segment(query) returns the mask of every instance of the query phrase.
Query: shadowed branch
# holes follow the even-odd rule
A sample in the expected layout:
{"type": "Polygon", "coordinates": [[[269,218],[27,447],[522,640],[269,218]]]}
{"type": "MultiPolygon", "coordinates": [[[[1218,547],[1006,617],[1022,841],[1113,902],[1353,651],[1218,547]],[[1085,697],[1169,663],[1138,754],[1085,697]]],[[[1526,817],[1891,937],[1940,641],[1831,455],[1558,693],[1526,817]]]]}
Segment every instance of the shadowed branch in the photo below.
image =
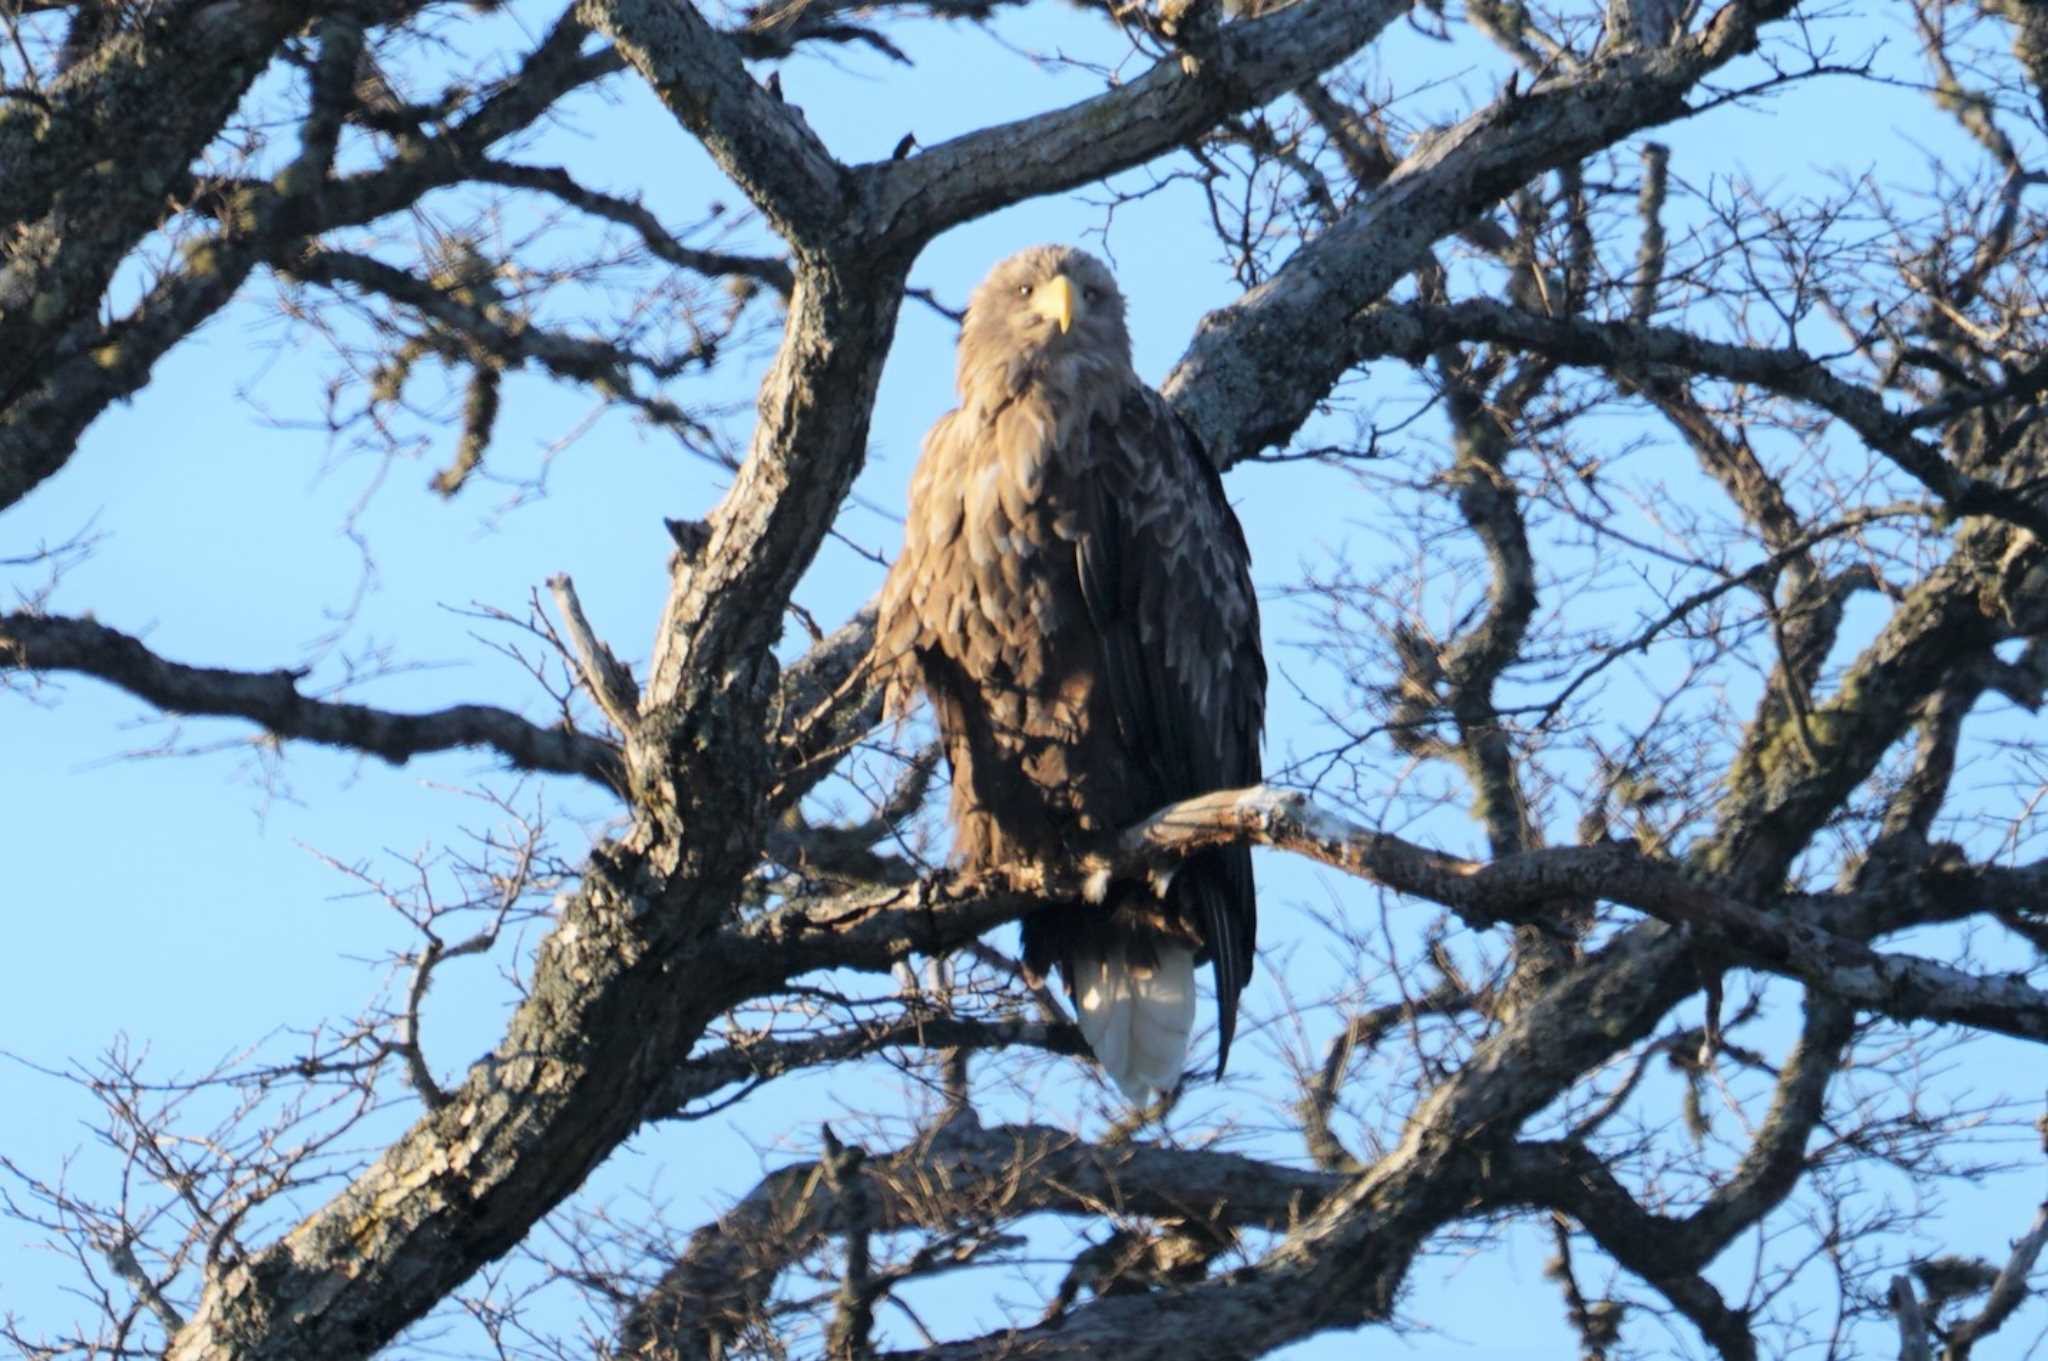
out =
{"type": "Polygon", "coordinates": [[[171,714],[248,718],[273,736],[359,751],[398,765],[423,754],[460,748],[492,749],[519,769],[576,775],[614,790],[623,787],[623,770],[618,751],[598,738],[560,728],[543,728],[507,710],[481,705],[459,705],[423,714],[407,714],[307,697],[298,690],[303,671],[246,672],[184,665],[160,657],[137,638],[91,620],[17,613],[0,616],[0,668],[28,672],[74,672],[109,682],[171,714]]]}

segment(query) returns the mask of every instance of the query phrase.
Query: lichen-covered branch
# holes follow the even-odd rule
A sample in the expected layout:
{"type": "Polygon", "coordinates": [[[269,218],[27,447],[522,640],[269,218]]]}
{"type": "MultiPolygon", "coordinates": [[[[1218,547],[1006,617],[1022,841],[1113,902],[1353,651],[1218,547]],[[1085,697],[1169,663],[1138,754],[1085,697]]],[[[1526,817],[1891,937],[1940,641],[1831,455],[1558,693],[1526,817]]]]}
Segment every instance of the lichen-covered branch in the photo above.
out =
{"type": "MultiPolygon", "coordinates": [[[[19,393],[49,356],[57,338],[91,315],[116,267],[162,216],[165,193],[213,138],[302,15],[287,6],[234,0],[196,19],[165,12],[99,46],[91,60],[68,69],[42,104],[0,101],[0,225],[8,229],[0,262],[0,406],[19,393]],[[109,143],[107,128],[129,128],[129,135],[109,143]]],[[[0,505],[11,504],[33,480],[29,470],[0,465],[0,505]]]]}
{"type": "MultiPolygon", "coordinates": [[[[186,154],[170,172],[141,174],[124,191],[137,197],[123,210],[154,228],[166,214],[165,199],[175,194],[218,222],[183,241],[177,264],[155,279],[139,302],[107,324],[98,319],[99,302],[121,254],[108,260],[70,249],[44,263],[26,253],[40,237],[34,228],[0,275],[0,327],[34,324],[42,340],[8,350],[36,362],[0,384],[0,510],[12,505],[67,462],[84,430],[111,404],[142,389],[160,359],[232,300],[256,269],[266,262],[293,260],[318,234],[402,211],[433,189],[463,180],[494,142],[537,121],[566,93],[620,69],[615,53],[580,54],[586,30],[566,18],[558,22],[513,74],[484,94],[471,112],[434,136],[411,137],[400,154],[371,170],[335,177],[321,155],[333,147],[317,136],[284,175],[269,180],[212,186],[185,176],[186,154]],[[51,300],[30,309],[32,296],[51,300]]],[[[218,85],[195,76],[204,66],[185,70],[197,88],[218,85]]],[[[216,109],[212,137],[233,106],[216,109]]],[[[229,10],[289,8],[239,3],[229,10]]],[[[220,50],[232,61],[239,48],[231,43],[220,50]]],[[[133,116],[150,125],[146,109],[133,116]]],[[[89,215],[112,209],[80,208],[89,215]]]]}

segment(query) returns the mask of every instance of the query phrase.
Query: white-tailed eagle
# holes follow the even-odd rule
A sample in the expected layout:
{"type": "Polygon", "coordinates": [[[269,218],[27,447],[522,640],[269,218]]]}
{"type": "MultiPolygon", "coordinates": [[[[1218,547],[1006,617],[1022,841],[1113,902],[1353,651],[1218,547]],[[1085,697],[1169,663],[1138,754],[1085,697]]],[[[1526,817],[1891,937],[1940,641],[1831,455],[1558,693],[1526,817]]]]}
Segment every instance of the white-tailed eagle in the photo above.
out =
{"type": "MultiPolygon", "coordinates": [[[[958,346],[959,407],[933,425],[912,481],[905,543],[882,592],[876,657],[889,671],[889,707],[900,714],[921,690],[931,697],[951,768],[955,856],[964,869],[1066,864],[1107,847],[1121,830],[1177,799],[1259,782],[1265,675],[1247,545],[1214,468],[1189,427],[1133,372],[1122,298],[1106,266],[1079,250],[1041,245],[1000,262],[972,296],[958,346]]],[[[1041,974],[1057,965],[1095,1056],[1133,1102],[1179,1084],[1194,1015],[1194,964],[1212,960],[1219,1009],[1219,1075],[1234,1036],[1237,1002],[1252,970],[1256,911],[1249,850],[1227,846],[1196,853],[1162,887],[1145,878],[1109,882],[1098,900],[1051,902],[1022,921],[1025,964],[1041,974]]]]}

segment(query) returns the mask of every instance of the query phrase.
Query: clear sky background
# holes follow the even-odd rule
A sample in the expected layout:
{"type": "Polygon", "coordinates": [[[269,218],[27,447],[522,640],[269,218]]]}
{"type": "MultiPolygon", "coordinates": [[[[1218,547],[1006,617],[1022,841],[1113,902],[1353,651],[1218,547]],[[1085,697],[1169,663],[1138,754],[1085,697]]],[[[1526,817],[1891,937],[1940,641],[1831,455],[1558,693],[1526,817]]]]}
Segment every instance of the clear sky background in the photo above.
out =
{"type": "MultiPolygon", "coordinates": [[[[49,608],[93,615],[179,661],[255,669],[315,662],[309,692],[344,682],[348,660],[381,649],[420,668],[348,688],[349,698],[405,711],[482,700],[546,716],[547,699],[489,643],[518,640],[469,613],[479,604],[519,615],[549,574],[570,572],[600,636],[643,660],[666,588],[663,516],[700,517],[718,501],[722,478],[665,437],[611,414],[557,456],[548,452],[597,402],[527,374],[512,378],[489,469],[513,480],[546,471],[546,496],[515,506],[512,487],[485,482],[446,502],[424,490],[455,440],[444,426],[412,462],[337,449],[314,424],[332,356],[307,329],[279,322],[264,283],[163,362],[151,387],[95,424],[69,467],[0,519],[0,559],[92,529],[99,546],[66,574],[49,608]]],[[[0,1151],[22,1170],[100,1187],[114,1168],[92,1134],[98,1110],[76,1087],[38,1071],[86,1068],[111,1044],[146,1050],[155,1076],[192,1076],[245,1049],[283,1058],[326,1020],[351,1016],[386,979],[380,958],[410,943],[404,924],[327,861],[399,876],[408,858],[504,820],[469,792],[478,783],[551,818],[564,851],[575,852],[616,810],[601,793],[571,781],[516,777],[473,752],[419,759],[403,769],[305,746],[272,753],[235,722],[168,722],[95,682],[54,678],[33,693],[0,695],[0,849],[8,866],[1,995],[0,1151]]],[[[854,47],[784,63],[784,89],[842,160],[880,159],[909,131],[922,143],[1094,94],[1101,79],[1071,67],[1020,63],[1013,49],[1123,61],[1121,43],[1094,19],[1041,4],[982,29],[922,24],[895,33],[913,69],[854,47]]],[[[1200,317],[1237,294],[1185,181],[1107,213],[1100,189],[1027,204],[949,233],[919,260],[912,281],[957,307],[993,260],[1039,240],[1076,241],[1112,260],[1129,302],[1139,373],[1156,383],[1183,351],[1200,317]]],[[[1798,87],[1754,109],[1659,132],[1685,181],[1740,174],[1777,186],[1841,166],[1904,185],[1925,183],[1927,158],[1961,151],[1949,124],[1916,94],[1836,79],[1798,87]]],[[[725,1116],[643,1134],[576,1200],[582,1209],[654,1198],[685,1232],[807,1144],[839,1108],[910,1100],[881,1079],[841,1074],[774,1085],[725,1116]]],[[[1548,1236],[1518,1229],[1500,1246],[1468,1254],[1450,1242],[1419,1266],[1403,1313],[1437,1332],[1370,1338],[1375,1350],[1423,1356],[1564,1357],[1575,1345],[1553,1288],[1540,1277],[1548,1236]]],[[[698,221],[709,197],[742,203],[634,78],[623,75],[525,145],[519,160],[570,165],[587,184],[640,195],[668,223],[698,221]]],[[[1360,523],[1359,491],[1344,473],[1298,464],[1239,469],[1228,480],[1269,596],[1266,643],[1277,675],[1301,670],[1304,621],[1274,596],[1310,567],[1383,550],[1360,523]]],[[[841,529],[861,545],[893,554],[905,484],[924,428],[951,403],[951,322],[907,303],[876,410],[869,465],[841,529]]],[[[1265,855],[1259,868],[1268,958],[1246,1002],[1253,1020],[1281,1010],[1278,975],[1312,991],[1329,961],[1298,943],[1313,911],[1376,917],[1381,901],[1365,884],[1265,855]]],[[[495,974],[533,944],[531,935],[445,972],[429,1004],[424,1038],[435,1069],[450,1080],[497,1038],[512,998],[495,974]]],[[[1389,34],[1367,69],[1405,92],[1408,121],[1475,107],[1506,75],[1500,60],[1469,42],[1450,51],[1404,30],[1389,34]]],[[[74,1269],[13,1223],[0,1223],[0,1308],[61,1329],[74,1269]]],[[[2040,1195],[2039,1170],[1985,1193],[1950,1187],[1975,1252],[1997,1253],[2024,1222],[2011,1209],[2040,1195]]],[[[798,596],[829,629],[874,593],[881,569],[834,544],[798,596]]],[[[2039,1051],[1990,1043],[1963,1084],[1989,1092],[2045,1086],[2039,1051]]],[[[1285,680],[1276,684],[1269,766],[1323,742],[1285,680]]],[[[686,398],[750,406],[766,342],[686,398]]],[[[1109,1108],[1095,1089],[1051,1093],[1038,1118],[1097,1128],[1109,1108]]],[[[1294,1034],[1254,1028],[1239,1064],[1276,1069],[1294,1034]]],[[[998,1322],[992,1303],[957,1290],[934,1306],[948,1323],[998,1322]]],[[[407,1339],[396,1355],[465,1350],[461,1324],[407,1339]]],[[[2017,1356],[2048,1313],[2034,1304],[1992,1354],[2017,1356]]],[[[1356,1355],[1354,1340],[1326,1337],[1291,1350],[1299,1358],[1356,1355]]],[[[1905,36],[1842,25],[1828,31],[1846,50],[1905,36]]],[[[1372,373],[1356,396],[1399,395],[1401,375],[1372,373]]],[[[1443,845],[1470,848],[1471,830],[1449,822],[1430,831],[1443,845]]],[[[551,7],[522,3],[511,13],[535,32],[551,7]]],[[[401,1128],[414,1111],[401,1103],[369,1128],[401,1128]]],[[[773,304],[754,303],[757,329],[773,332],[773,304]]],[[[1661,433],[1678,478],[1690,459],[1661,433]]],[[[1674,1324],[1673,1349],[1697,1350],[1690,1331],[1674,1324]]]]}

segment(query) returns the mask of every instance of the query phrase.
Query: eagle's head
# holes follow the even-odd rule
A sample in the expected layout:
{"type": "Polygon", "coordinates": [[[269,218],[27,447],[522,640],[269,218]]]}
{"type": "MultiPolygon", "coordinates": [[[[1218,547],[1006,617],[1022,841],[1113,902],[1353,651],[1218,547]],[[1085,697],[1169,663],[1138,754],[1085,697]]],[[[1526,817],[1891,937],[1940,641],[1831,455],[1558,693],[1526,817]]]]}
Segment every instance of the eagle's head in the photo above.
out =
{"type": "Polygon", "coordinates": [[[1082,371],[1128,371],[1131,347],[1124,319],[1124,301],[1106,264],[1083,251],[1060,245],[1041,245],[1021,251],[997,264],[971,297],[960,339],[958,378],[962,396],[1014,392],[1034,377],[1067,377],[1082,371]]]}

